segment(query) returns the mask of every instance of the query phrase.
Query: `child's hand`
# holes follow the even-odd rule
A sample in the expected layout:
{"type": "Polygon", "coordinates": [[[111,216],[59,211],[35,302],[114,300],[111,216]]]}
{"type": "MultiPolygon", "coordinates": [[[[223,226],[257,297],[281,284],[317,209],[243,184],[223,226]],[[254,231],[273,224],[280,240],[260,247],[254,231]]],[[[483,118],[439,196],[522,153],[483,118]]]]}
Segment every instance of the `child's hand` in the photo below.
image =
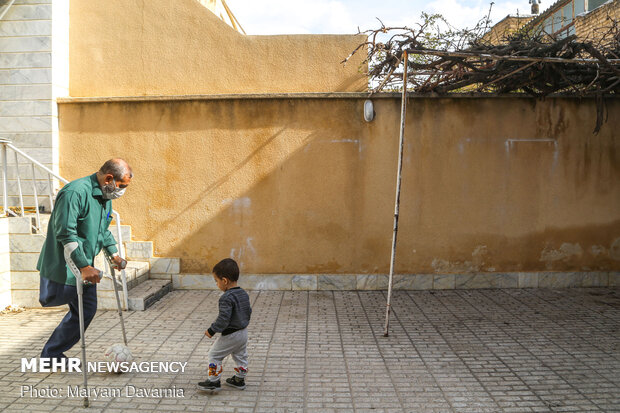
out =
{"type": "Polygon", "coordinates": [[[205,331],[205,335],[210,338],[212,338],[212,335],[207,331],[209,330],[205,331]]]}

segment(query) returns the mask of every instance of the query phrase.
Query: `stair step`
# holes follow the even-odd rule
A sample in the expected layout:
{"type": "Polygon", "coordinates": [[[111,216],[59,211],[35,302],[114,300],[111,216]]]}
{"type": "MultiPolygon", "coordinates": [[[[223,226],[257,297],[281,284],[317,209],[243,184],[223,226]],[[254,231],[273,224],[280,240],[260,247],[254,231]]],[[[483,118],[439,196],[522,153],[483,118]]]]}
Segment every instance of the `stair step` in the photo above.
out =
{"type": "MultiPolygon", "coordinates": [[[[36,214],[32,213],[27,213],[22,217],[9,217],[9,232],[12,234],[34,234],[35,232],[34,228],[33,228],[36,224],[36,214]]],[[[47,231],[47,227],[50,219],[50,213],[39,213],[40,221],[40,231],[38,234],[46,235],[47,231]]]]}
{"type": "MultiPolygon", "coordinates": [[[[149,267],[148,263],[139,261],[129,261],[126,269],[127,285],[128,291],[135,287],[149,279],[149,267]],[[127,269],[134,272],[131,279],[127,276],[127,269]]],[[[121,276],[117,271],[117,277],[121,276]]]]}
{"type": "Polygon", "coordinates": [[[43,234],[23,234],[17,233],[19,234],[11,234],[9,241],[10,253],[40,253],[46,238],[43,234]]]}
{"type": "MultiPolygon", "coordinates": [[[[129,225],[121,225],[121,233],[123,240],[124,243],[132,241],[131,240],[131,226],[129,225]]],[[[109,228],[110,231],[114,237],[118,244],[119,239],[118,238],[118,232],[116,226],[117,225],[111,224],[109,228]]]]}
{"type": "MultiPolygon", "coordinates": [[[[128,291],[147,280],[149,275],[149,265],[147,262],[135,261],[128,261],[127,267],[125,270],[128,291]]],[[[95,266],[100,269],[104,269],[105,275],[97,289],[104,291],[107,290],[113,291],[112,279],[107,276],[109,274],[109,268],[104,264],[103,257],[98,256],[95,261],[95,266]]],[[[116,276],[119,283],[121,283],[121,273],[116,270],[116,276]]]]}
{"type": "Polygon", "coordinates": [[[153,241],[131,241],[131,242],[125,242],[126,254],[128,260],[147,261],[153,257],[153,241]]]}
{"type": "Polygon", "coordinates": [[[172,282],[168,280],[154,280],[147,280],[129,291],[128,302],[130,310],[135,310],[140,311],[145,310],[169,292],[172,291],[172,282]]]}
{"type": "MultiPolygon", "coordinates": [[[[145,310],[173,289],[172,276],[178,274],[180,270],[180,258],[153,257],[154,250],[152,241],[131,241],[132,230],[130,225],[121,225],[121,232],[128,262],[125,272],[128,292],[128,309],[124,305],[125,294],[122,289],[121,273],[117,271],[116,276],[120,302],[124,310],[145,310]],[[154,279],[149,279],[152,270],[154,270],[154,279]]],[[[6,228],[10,235],[10,245],[7,246],[12,254],[11,264],[14,271],[29,271],[35,274],[36,262],[46,235],[50,214],[40,214],[40,229],[38,233],[31,227],[36,224],[36,215],[32,213],[23,217],[11,218],[7,221],[6,228]]],[[[106,273],[98,287],[99,309],[115,310],[117,305],[109,267],[106,262],[105,256],[102,251],[94,260],[94,266],[102,270],[106,273]]],[[[34,289],[25,291],[31,294],[36,307],[36,297],[39,292],[34,289]]],[[[109,229],[118,241],[117,227],[113,225],[109,229]]]]}

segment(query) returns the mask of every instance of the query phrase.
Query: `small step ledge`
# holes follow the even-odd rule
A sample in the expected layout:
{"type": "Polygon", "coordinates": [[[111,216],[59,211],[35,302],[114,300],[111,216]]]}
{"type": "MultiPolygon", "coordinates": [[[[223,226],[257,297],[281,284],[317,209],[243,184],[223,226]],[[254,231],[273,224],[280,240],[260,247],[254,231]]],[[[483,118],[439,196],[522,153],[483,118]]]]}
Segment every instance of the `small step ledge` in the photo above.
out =
{"type": "Polygon", "coordinates": [[[129,291],[128,303],[130,310],[142,311],[148,308],[165,295],[172,290],[172,282],[168,280],[151,279],[144,282],[129,291]]]}

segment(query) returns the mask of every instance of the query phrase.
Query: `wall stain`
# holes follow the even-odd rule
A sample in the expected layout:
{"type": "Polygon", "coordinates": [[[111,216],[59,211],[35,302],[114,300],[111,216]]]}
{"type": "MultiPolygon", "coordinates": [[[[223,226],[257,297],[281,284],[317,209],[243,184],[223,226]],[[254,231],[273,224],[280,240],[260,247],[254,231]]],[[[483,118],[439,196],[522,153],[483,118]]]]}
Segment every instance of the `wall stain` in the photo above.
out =
{"type": "Polygon", "coordinates": [[[546,246],[541,253],[540,261],[545,262],[546,268],[551,270],[553,267],[553,263],[557,261],[569,262],[576,258],[581,258],[583,255],[583,250],[578,243],[563,243],[559,249],[553,249],[549,246],[546,246]]]}
{"type": "Polygon", "coordinates": [[[337,261],[333,260],[333,259],[324,264],[318,264],[314,265],[306,266],[306,273],[321,273],[325,274],[330,273],[338,273],[342,267],[337,261]]]}

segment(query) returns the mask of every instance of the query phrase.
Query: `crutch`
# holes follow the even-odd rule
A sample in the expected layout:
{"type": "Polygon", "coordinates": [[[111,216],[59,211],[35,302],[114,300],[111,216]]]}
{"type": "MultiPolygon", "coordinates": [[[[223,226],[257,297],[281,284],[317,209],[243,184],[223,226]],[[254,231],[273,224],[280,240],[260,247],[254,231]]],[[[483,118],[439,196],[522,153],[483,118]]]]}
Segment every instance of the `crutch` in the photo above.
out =
{"type": "MultiPolygon", "coordinates": [[[[121,325],[124,344],[126,346],[128,346],[124,322],[122,309],[120,301],[118,289],[115,272],[114,265],[115,265],[113,261],[111,256],[104,250],[110,268],[115,296],[121,325]]],[[[123,269],[126,265],[126,262],[123,258],[123,262],[121,265],[123,269]]]]}
{"type": "Polygon", "coordinates": [[[84,336],[85,332],[84,321],[83,298],[83,283],[81,277],[76,278],[76,286],[78,298],[79,321],[81,348],[82,352],[81,363],[83,373],[84,387],[85,391],[85,395],[83,403],[84,407],[89,407],[88,389],[87,380],[86,348],[84,336]]]}
{"type": "MultiPolygon", "coordinates": [[[[76,287],[78,298],[78,305],[79,319],[80,335],[81,347],[82,351],[81,364],[83,374],[85,395],[83,403],[84,407],[89,407],[87,376],[87,363],[86,356],[85,333],[84,321],[83,298],[83,289],[84,283],[82,279],[81,273],[77,266],[70,257],[70,253],[65,253],[65,261],[75,277],[76,283],[76,287]]],[[[103,274],[100,270],[99,275],[100,279],[103,274]]]]}

